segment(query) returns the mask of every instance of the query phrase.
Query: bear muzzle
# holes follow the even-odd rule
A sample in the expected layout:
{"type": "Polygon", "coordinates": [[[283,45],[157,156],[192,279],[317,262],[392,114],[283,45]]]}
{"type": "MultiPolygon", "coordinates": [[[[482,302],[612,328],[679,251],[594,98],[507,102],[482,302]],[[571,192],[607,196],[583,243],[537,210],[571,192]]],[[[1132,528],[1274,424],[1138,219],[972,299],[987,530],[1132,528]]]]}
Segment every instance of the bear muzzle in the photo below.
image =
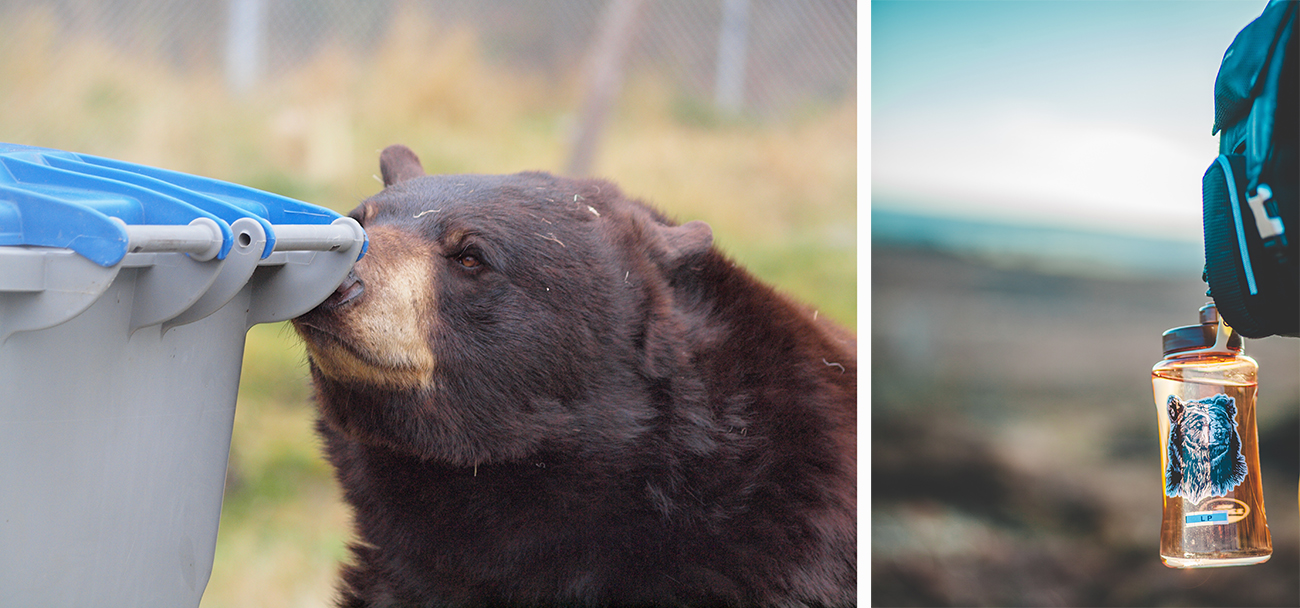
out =
{"type": "Polygon", "coordinates": [[[371,242],[370,250],[328,298],[311,311],[295,320],[295,325],[306,344],[309,357],[324,376],[338,382],[369,384],[395,390],[422,390],[432,386],[435,363],[431,340],[431,330],[436,311],[433,289],[434,257],[418,234],[390,225],[367,227],[371,242]]]}
{"type": "Polygon", "coordinates": [[[356,275],[355,270],[349,272],[345,279],[327,299],[319,305],[322,309],[329,310],[335,309],[348,303],[362,295],[365,290],[365,283],[356,275]]]}

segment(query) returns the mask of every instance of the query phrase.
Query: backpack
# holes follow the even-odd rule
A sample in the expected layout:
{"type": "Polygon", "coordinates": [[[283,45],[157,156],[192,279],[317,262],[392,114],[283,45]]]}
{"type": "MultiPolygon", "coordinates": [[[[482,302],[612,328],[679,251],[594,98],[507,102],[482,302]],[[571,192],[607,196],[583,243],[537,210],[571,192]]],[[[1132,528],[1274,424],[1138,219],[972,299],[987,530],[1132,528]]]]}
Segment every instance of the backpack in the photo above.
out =
{"type": "Polygon", "coordinates": [[[1297,100],[1298,75],[1296,22],[1298,1],[1272,0],[1260,16],[1240,31],[1224,55],[1215,84],[1215,134],[1220,135],[1219,155],[1203,175],[1203,216],[1207,293],[1214,301],[1224,321],[1247,338],[1260,338],[1272,335],[1300,336],[1300,224],[1297,185],[1300,161],[1297,155],[1300,109],[1297,100]]]}

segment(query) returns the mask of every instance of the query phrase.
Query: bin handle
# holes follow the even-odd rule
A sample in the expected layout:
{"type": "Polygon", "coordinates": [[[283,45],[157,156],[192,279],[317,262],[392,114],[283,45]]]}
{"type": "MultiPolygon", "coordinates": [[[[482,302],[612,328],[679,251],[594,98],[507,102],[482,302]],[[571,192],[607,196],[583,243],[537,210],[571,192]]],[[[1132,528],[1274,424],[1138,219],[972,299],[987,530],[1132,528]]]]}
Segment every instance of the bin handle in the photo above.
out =
{"type": "Polygon", "coordinates": [[[218,310],[243,290],[256,268],[266,240],[261,224],[250,216],[236,221],[230,226],[235,242],[211,284],[195,302],[179,314],[163,323],[164,333],[173,327],[194,322],[207,316],[218,310]]]}
{"type": "Polygon", "coordinates": [[[207,261],[217,257],[221,250],[224,240],[221,228],[216,221],[209,218],[196,218],[187,225],[128,225],[119,218],[111,218],[124,227],[128,236],[128,253],[155,252],[184,252],[197,261],[207,261]]]}
{"type": "Polygon", "coordinates": [[[329,225],[275,226],[278,237],[275,247],[277,252],[288,247],[299,248],[299,253],[287,251],[279,264],[263,266],[251,280],[254,284],[252,301],[249,306],[248,324],[282,321],[295,317],[314,307],[329,296],[342,281],[362,254],[367,243],[365,232],[353,218],[341,217],[329,225]]]}
{"type": "Polygon", "coordinates": [[[358,232],[364,243],[365,233],[352,223],[335,220],[333,224],[325,225],[284,224],[274,226],[276,239],[274,251],[340,251],[352,248],[358,239],[358,232]]]}

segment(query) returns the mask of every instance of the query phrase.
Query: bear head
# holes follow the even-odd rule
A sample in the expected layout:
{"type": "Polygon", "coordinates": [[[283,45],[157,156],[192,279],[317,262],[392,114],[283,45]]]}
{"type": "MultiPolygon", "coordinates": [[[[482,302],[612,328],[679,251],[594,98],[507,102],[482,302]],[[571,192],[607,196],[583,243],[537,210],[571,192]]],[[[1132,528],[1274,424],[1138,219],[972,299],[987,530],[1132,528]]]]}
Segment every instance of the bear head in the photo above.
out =
{"type": "Polygon", "coordinates": [[[369,250],[331,297],[293,323],[304,339],[318,393],[324,423],[350,439],[463,466],[520,457],[549,443],[572,441],[585,434],[635,434],[652,412],[602,410],[584,403],[585,396],[632,391],[647,378],[670,374],[683,355],[675,344],[673,277],[679,269],[712,250],[710,227],[699,221],[676,225],[648,207],[628,199],[606,181],[568,179],[545,174],[427,176],[413,151],[394,145],[381,153],[381,171],[385,189],[350,212],[369,234],[369,250]]]}

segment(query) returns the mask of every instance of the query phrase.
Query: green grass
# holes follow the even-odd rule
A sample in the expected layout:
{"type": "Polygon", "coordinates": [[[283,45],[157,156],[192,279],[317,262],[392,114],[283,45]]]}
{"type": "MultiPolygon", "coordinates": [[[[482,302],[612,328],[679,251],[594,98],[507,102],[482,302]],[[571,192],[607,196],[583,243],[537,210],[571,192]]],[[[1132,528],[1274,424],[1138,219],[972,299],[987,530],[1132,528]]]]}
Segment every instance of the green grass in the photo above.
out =
{"type": "MultiPolygon", "coordinates": [[[[473,31],[436,36],[428,23],[409,15],[399,18],[385,44],[366,58],[341,47],[324,49],[317,58],[242,100],[227,95],[216,71],[179,72],[157,60],[129,55],[90,37],[63,41],[54,12],[38,7],[1,20],[0,73],[0,140],[89,153],[233,181],[345,211],[378,190],[378,150],[402,142],[418,152],[428,172],[507,172],[564,167],[579,99],[577,74],[557,82],[488,62],[473,31]]],[[[712,225],[718,246],[757,275],[850,328],[856,328],[856,103],[852,99],[775,124],[724,118],[653,77],[631,78],[605,133],[593,173],[616,181],[628,194],[646,200],[682,220],[703,219],[712,225]]],[[[201,606],[327,606],[349,534],[348,514],[313,431],[314,416],[302,344],[285,324],[256,326],[248,333],[215,566],[201,606]]]]}

